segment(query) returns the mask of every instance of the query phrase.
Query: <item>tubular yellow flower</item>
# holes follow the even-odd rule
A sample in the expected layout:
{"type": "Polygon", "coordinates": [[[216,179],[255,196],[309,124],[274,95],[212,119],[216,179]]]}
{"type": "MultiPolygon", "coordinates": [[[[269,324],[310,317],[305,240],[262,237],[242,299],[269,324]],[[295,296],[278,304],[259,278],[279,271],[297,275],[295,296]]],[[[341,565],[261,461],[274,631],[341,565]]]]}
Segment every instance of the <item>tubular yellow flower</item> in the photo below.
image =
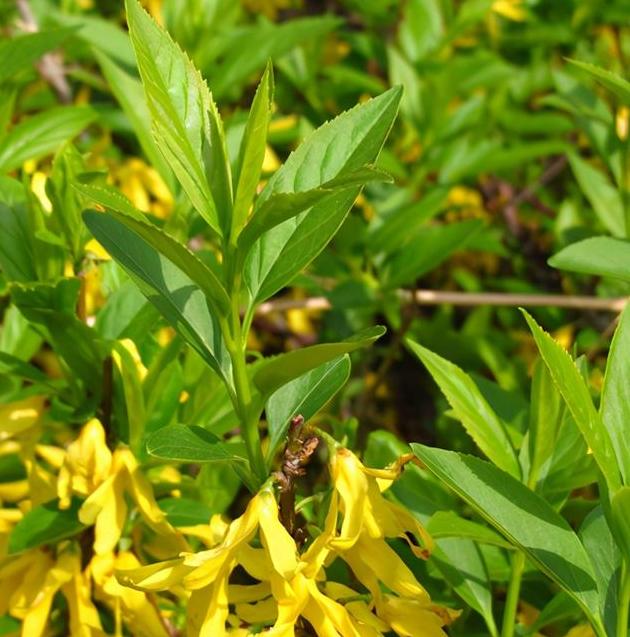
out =
{"type": "Polygon", "coordinates": [[[168,637],[169,633],[161,618],[157,609],[149,600],[145,593],[122,586],[117,580],[114,574],[115,569],[120,568],[130,569],[139,566],[138,560],[132,553],[124,551],[116,555],[112,553],[94,556],[90,564],[89,570],[94,582],[94,594],[96,599],[103,603],[116,615],[120,613],[123,622],[132,629],[133,633],[136,637],[168,637]]]}
{"type": "Polygon", "coordinates": [[[96,419],[91,419],[82,429],[77,439],[68,446],[64,463],[59,472],[57,488],[61,508],[69,508],[72,493],[85,497],[92,493],[109,475],[112,462],[112,454],[107,446],[105,438],[105,432],[100,422],[96,419]]]}
{"type": "Polygon", "coordinates": [[[331,461],[331,472],[335,490],[339,495],[342,506],[343,520],[340,534],[331,541],[331,547],[342,551],[351,548],[357,541],[362,532],[373,538],[390,538],[399,537],[407,541],[416,556],[427,559],[433,547],[432,539],[421,524],[403,508],[385,499],[381,494],[381,487],[386,488],[399,474],[406,457],[385,471],[366,468],[351,451],[340,447],[331,461]]]}
{"type": "Polygon", "coordinates": [[[187,545],[168,522],[155,500],[151,486],[140,470],[133,454],[127,449],[122,448],[111,452],[106,444],[104,429],[98,419],[92,419],[83,428],[77,440],[69,445],[64,464],[61,469],[57,483],[57,494],[60,499],[60,508],[68,508],[73,493],[86,498],[79,512],[79,518],[86,525],[95,525],[94,551],[98,554],[110,553],[119,541],[127,516],[128,508],[125,498],[125,493],[131,497],[146,524],[163,537],[163,542],[172,541],[168,548],[172,554],[185,549],[187,545]]]}
{"type": "Polygon", "coordinates": [[[81,569],[80,556],[71,543],[66,546],[56,560],[46,551],[39,549],[32,550],[6,563],[0,570],[0,614],[8,613],[14,617],[22,620],[22,636],[39,637],[47,633],[49,616],[53,600],[58,591],[65,596],[68,604],[70,631],[70,637],[99,636],[104,635],[97,610],[91,600],[91,586],[89,578],[81,569]]]}
{"type": "MultiPolygon", "coordinates": [[[[270,488],[265,488],[252,499],[243,514],[229,525],[220,542],[212,548],[196,553],[183,553],[177,558],[151,565],[117,572],[118,579],[121,584],[145,591],[155,591],[169,589],[180,584],[187,590],[192,591],[188,607],[188,621],[190,634],[205,637],[217,637],[230,634],[226,626],[229,614],[229,604],[241,604],[261,601],[268,596],[271,589],[267,583],[272,573],[279,581],[294,577],[299,566],[296,544],[278,520],[278,509],[275,498],[270,488]],[[237,565],[241,566],[261,583],[250,586],[229,586],[228,581],[231,573],[237,565]],[[249,544],[258,533],[263,548],[255,548],[249,544]]],[[[220,526],[215,520],[212,524],[218,531],[220,526]]],[[[275,611],[270,619],[275,619],[275,611]]]]}
{"type": "Polygon", "coordinates": [[[85,525],[95,524],[95,534],[94,551],[98,554],[111,552],[120,538],[127,514],[126,493],[131,497],[145,523],[154,531],[163,536],[163,541],[172,540],[177,551],[187,547],[182,539],[168,522],[154,498],[151,485],[141,472],[133,455],[128,449],[118,449],[113,453],[110,476],[96,488],[83,504],[79,512],[79,518],[85,525]]]}

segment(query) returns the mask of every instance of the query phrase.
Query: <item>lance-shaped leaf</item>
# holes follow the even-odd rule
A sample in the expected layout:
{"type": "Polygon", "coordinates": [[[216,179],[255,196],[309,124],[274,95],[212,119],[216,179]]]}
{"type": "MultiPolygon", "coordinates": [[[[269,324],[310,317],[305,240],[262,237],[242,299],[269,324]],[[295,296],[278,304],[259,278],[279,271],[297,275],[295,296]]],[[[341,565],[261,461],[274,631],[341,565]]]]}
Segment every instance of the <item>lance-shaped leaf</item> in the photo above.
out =
{"type": "Polygon", "coordinates": [[[601,623],[596,610],[598,606],[598,591],[594,572],[584,547],[565,519],[561,516],[542,498],[533,492],[512,476],[488,462],[472,456],[429,447],[413,443],[412,450],[429,470],[448,486],[511,542],[525,552],[529,559],[576,600],[592,623],[600,629],[601,623]]]}
{"type": "Polygon", "coordinates": [[[116,199],[111,197],[111,191],[105,191],[105,196],[99,196],[103,189],[91,190],[81,187],[80,191],[86,194],[92,191],[92,198],[108,209],[108,216],[112,221],[108,223],[113,227],[117,224],[121,224],[140,237],[185,273],[204,293],[213,311],[218,315],[226,315],[230,308],[230,300],[221,282],[213,271],[184,246],[164,232],[146,221],[139,211],[134,209],[134,216],[129,215],[130,209],[119,207],[116,199]],[[109,204],[115,204],[115,209],[109,204]]]}
{"type": "MultiPolygon", "coordinates": [[[[396,116],[402,89],[396,87],[373,99],[346,112],[319,128],[308,137],[273,176],[261,194],[258,205],[262,205],[275,194],[303,192],[314,189],[339,176],[375,162],[396,116]]],[[[336,192],[310,208],[264,233],[253,246],[246,263],[245,276],[254,302],[260,302],[284,286],[319,254],[341,225],[361,188],[357,187],[336,192]]]]}
{"type": "Polygon", "coordinates": [[[41,57],[46,52],[59,46],[77,29],[74,28],[63,28],[31,33],[7,39],[0,43],[0,84],[4,83],[14,75],[27,68],[41,57]]]}
{"type": "MultiPolygon", "coordinates": [[[[126,271],[149,301],[153,303],[162,315],[227,383],[231,383],[231,367],[230,360],[217,323],[217,317],[210,312],[206,295],[190,276],[170,259],[159,251],[130,225],[130,218],[123,223],[112,215],[88,210],[83,213],[84,221],[95,237],[126,271]]],[[[168,242],[165,235],[161,235],[161,241],[168,242]]]]}
{"type": "Polygon", "coordinates": [[[351,365],[349,356],[347,354],[321,365],[288,383],[272,394],[267,403],[265,408],[270,438],[269,448],[267,452],[268,461],[272,460],[277,449],[287,432],[291,419],[298,414],[308,420],[341,389],[349,377],[351,365]]]}
{"type": "Polygon", "coordinates": [[[28,511],[12,530],[9,537],[8,550],[9,554],[17,553],[46,544],[54,545],[62,540],[73,536],[81,532],[86,527],[78,520],[78,511],[82,503],[79,499],[73,498],[69,508],[63,510],[59,508],[59,501],[53,500],[37,506],[28,511]]]}
{"type": "Polygon", "coordinates": [[[605,173],[595,168],[572,151],[569,155],[570,164],[576,179],[583,193],[588,200],[596,214],[612,235],[619,237],[626,236],[624,209],[623,200],[620,193],[605,173]]]}
{"type": "Polygon", "coordinates": [[[225,143],[221,121],[205,81],[186,55],[165,31],[161,29],[136,0],[125,0],[129,30],[153,123],[153,130],[157,145],[195,208],[219,235],[229,229],[231,209],[231,179],[226,158],[225,143]]]}
{"type": "Polygon", "coordinates": [[[205,462],[237,462],[246,463],[244,456],[244,449],[242,445],[227,444],[215,435],[198,426],[170,425],[160,429],[151,435],[147,441],[147,450],[150,455],[169,460],[198,463],[205,462]]]}
{"type": "Polygon", "coordinates": [[[568,62],[588,73],[592,77],[602,85],[615,94],[621,101],[625,105],[630,106],[630,83],[618,75],[600,67],[592,64],[576,60],[569,59],[568,62]]]}
{"type": "Polygon", "coordinates": [[[232,225],[232,235],[237,236],[245,223],[259,182],[265,153],[268,127],[271,116],[273,95],[273,75],[272,66],[268,64],[257,90],[252,104],[242,140],[235,172],[236,189],[234,203],[232,225]]]}
{"type": "Polygon", "coordinates": [[[113,61],[104,53],[95,48],[94,54],[109,85],[112,92],[130,121],[141,147],[150,163],[160,174],[169,188],[173,190],[174,180],[172,171],[157,147],[151,131],[151,116],[146,101],[142,84],[138,79],[129,74],[113,61]]]}
{"type": "Polygon", "coordinates": [[[532,380],[529,416],[528,441],[529,460],[530,464],[528,478],[528,485],[536,485],[541,468],[550,458],[558,448],[558,440],[565,415],[566,406],[552,379],[547,367],[542,361],[538,360],[535,367],[532,380]]]}
{"type": "Polygon", "coordinates": [[[87,106],[62,106],[41,112],[17,124],[0,142],[0,172],[8,172],[17,168],[25,161],[29,159],[36,159],[56,151],[62,143],[75,136],[96,118],[96,112],[87,106]]]}
{"type": "Polygon", "coordinates": [[[264,359],[253,366],[253,382],[264,398],[270,395],[285,384],[319,366],[345,354],[370,345],[384,334],[386,330],[381,326],[375,326],[364,330],[341,342],[320,344],[306,347],[276,356],[264,359]]]}
{"type": "Polygon", "coordinates": [[[630,423],[630,403],[628,399],[628,391],[630,387],[630,367],[627,363],[630,359],[630,307],[626,306],[621,316],[613,338],[609,353],[601,399],[600,408],[601,417],[605,428],[609,435],[617,457],[618,464],[624,484],[630,484],[630,446],[628,442],[628,423],[630,423]]]}
{"type": "Polygon", "coordinates": [[[621,567],[622,555],[609,526],[601,506],[596,506],[585,519],[579,531],[580,537],[589,555],[598,584],[600,601],[598,606],[609,635],[615,634],[619,607],[619,580],[621,567]]]}
{"type": "Polygon", "coordinates": [[[548,368],[554,383],[558,389],[591,451],[596,462],[610,489],[614,493],[621,485],[620,476],[615,452],[608,432],[605,428],[599,414],[594,406],[588,389],[575,363],[566,351],[550,335],[546,333],[526,311],[522,310],[538,347],[541,356],[548,368]]]}
{"type": "Polygon", "coordinates": [[[390,175],[371,166],[363,166],[363,167],[341,175],[327,182],[320,187],[305,191],[293,193],[279,193],[275,194],[254,209],[254,213],[239,237],[238,244],[241,251],[244,255],[264,232],[301,213],[327,198],[336,191],[342,191],[346,189],[355,189],[367,183],[377,181],[386,182],[392,180],[390,175]]]}
{"type": "Polygon", "coordinates": [[[473,381],[462,369],[431,351],[408,339],[407,345],[426,367],[448,400],[456,417],[461,421],[468,433],[483,453],[496,465],[516,477],[520,477],[520,468],[516,454],[504,425],[473,381]]]}
{"type": "Polygon", "coordinates": [[[581,273],[612,277],[630,282],[630,242],[610,237],[603,236],[590,238],[571,244],[550,258],[548,262],[553,267],[581,273]]]}

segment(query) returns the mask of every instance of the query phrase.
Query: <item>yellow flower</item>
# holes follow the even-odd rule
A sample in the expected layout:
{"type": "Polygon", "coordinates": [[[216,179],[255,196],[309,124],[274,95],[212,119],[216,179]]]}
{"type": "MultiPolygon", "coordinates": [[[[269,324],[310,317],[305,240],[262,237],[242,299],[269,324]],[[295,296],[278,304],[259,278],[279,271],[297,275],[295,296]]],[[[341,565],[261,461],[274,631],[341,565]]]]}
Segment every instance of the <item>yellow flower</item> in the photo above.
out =
{"type": "Polygon", "coordinates": [[[384,498],[381,493],[399,476],[402,465],[410,458],[406,457],[388,469],[382,470],[366,468],[353,452],[341,447],[333,457],[331,463],[331,473],[335,490],[339,495],[343,520],[340,533],[331,540],[331,547],[340,550],[347,550],[357,542],[361,533],[372,539],[393,538],[398,537],[404,539],[417,557],[426,559],[433,547],[433,541],[425,529],[406,509],[384,498]]]}
{"type": "Polygon", "coordinates": [[[129,569],[138,567],[139,563],[136,557],[130,552],[124,551],[115,555],[111,553],[94,556],[90,563],[89,570],[94,582],[94,598],[103,603],[113,612],[114,616],[130,628],[136,637],[168,637],[169,632],[160,615],[156,605],[152,604],[145,593],[122,586],[117,580],[114,574],[116,569],[129,569]]]}
{"type": "Polygon", "coordinates": [[[527,17],[527,13],[523,5],[523,0],[495,0],[492,5],[492,11],[497,14],[514,21],[524,21],[527,17]]]}
{"type": "Polygon", "coordinates": [[[22,636],[39,637],[47,633],[49,616],[54,597],[60,591],[67,600],[71,637],[105,636],[101,626],[98,612],[91,600],[91,589],[90,580],[81,569],[80,557],[73,545],[68,545],[55,560],[50,553],[41,549],[34,549],[4,564],[0,569],[0,614],[8,614],[22,621],[22,636]]]}
{"type": "Polygon", "coordinates": [[[169,523],[155,500],[150,483],[142,473],[131,451],[123,448],[117,449],[112,453],[106,445],[104,429],[98,420],[92,419],[83,428],[77,440],[69,446],[65,462],[60,472],[57,487],[61,508],[68,508],[72,494],[87,497],[79,512],[79,519],[86,525],[95,525],[94,551],[98,554],[110,553],[120,539],[127,516],[128,508],[125,495],[129,495],[146,524],[154,531],[162,536],[162,543],[172,553],[186,548],[186,544],[169,523]]]}
{"type": "Polygon", "coordinates": [[[149,212],[162,219],[167,218],[171,211],[174,203],[172,195],[157,171],[138,158],[130,158],[121,164],[113,171],[115,184],[140,211],[149,212]]]}
{"type": "Polygon", "coordinates": [[[182,553],[178,558],[116,573],[121,583],[143,591],[180,590],[191,591],[187,609],[188,635],[204,637],[219,637],[242,634],[242,623],[269,627],[265,634],[271,637],[293,637],[300,618],[307,620],[319,637],[378,637],[394,630],[399,636],[445,637],[442,627],[452,621],[458,614],[434,604],[426,591],[385,539],[403,537],[417,556],[427,558],[432,542],[426,531],[405,509],[385,499],[381,492],[393,483],[410,457],[405,456],[384,471],[364,467],[353,453],[346,449],[339,449],[334,456],[331,469],[334,485],[323,530],[298,557],[296,544],[278,520],[278,507],[270,488],[266,487],[252,499],[243,515],[225,527],[214,517],[206,532],[195,526],[192,530],[212,548],[196,553],[182,553]],[[337,557],[344,559],[368,594],[360,593],[338,583],[326,581],[326,567],[337,557]],[[255,583],[244,585],[230,584],[230,576],[238,565],[255,583]]]}
{"type": "MultiPolygon", "coordinates": [[[[139,568],[118,571],[117,576],[122,584],[144,591],[169,590],[181,584],[186,590],[193,591],[189,601],[187,615],[190,634],[205,637],[219,637],[230,634],[225,626],[228,620],[230,597],[232,602],[253,601],[269,590],[263,586],[232,587],[228,582],[231,573],[237,565],[241,565],[253,578],[268,580],[271,572],[281,579],[292,578],[298,569],[297,546],[278,519],[278,508],[273,494],[269,488],[265,488],[252,499],[244,513],[228,526],[221,541],[211,549],[195,553],[182,553],[179,558],[139,568]],[[253,548],[250,543],[258,533],[262,548],[253,548]]],[[[215,520],[214,525],[221,535],[220,526],[215,520]]]]}
{"type": "Polygon", "coordinates": [[[38,424],[43,414],[44,406],[46,400],[44,396],[36,395],[8,403],[0,406],[0,440],[15,436],[22,433],[38,424]]]}

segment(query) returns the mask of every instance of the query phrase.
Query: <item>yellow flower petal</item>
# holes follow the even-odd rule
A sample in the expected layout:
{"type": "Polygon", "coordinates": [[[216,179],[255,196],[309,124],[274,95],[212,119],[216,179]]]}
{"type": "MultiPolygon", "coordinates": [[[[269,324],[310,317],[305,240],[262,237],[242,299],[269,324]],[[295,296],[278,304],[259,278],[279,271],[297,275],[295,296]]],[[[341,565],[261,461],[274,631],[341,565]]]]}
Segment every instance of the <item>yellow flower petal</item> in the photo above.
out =
{"type": "Polygon", "coordinates": [[[291,578],[295,574],[297,567],[297,548],[295,542],[278,518],[278,507],[272,493],[266,490],[259,493],[260,503],[259,521],[261,532],[261,540],[270,557],[272,563],[277,572],[287,579],[291,578]]]}
{"type": "Polygon", "coordinates": [[[359,573],[371,572],[376,579],[382,582],[391,590],[403,596],[414,597],[421,601],[426,605],[430,604],[430,598],[427,592],[416,579],[412,572],[404,563],[395,551],[383,539],[373,539],[362,535],[351,551],[342,556],[365,586],[375,595],[371,581],[364,582],[359,573]]]}
{"type": "Polygon", "coordinates": [[[115,574],[117,579],[122,585],[145,591],[153,591],[166,590],[175,584],[180,582],[186,575],[192,571],[194,567],[186,566],[184,557],[174,559],[150,565],[127,570],[117,570],[115,574]]]}
{"type": "Polygon", "coordinates": [[[388,595],[383,604],[377,605],[377,611],[380,617],[384,619],[400,637],[446,637],[446,633],[441,629],[445,622],[439,615],[426,607],[420,601],[413,599],[403,599],[388,595]]]}
{"type": "Polygon", "coordinates": [[[194,590],[207,587],[216,577],[218,573],[225,563],[230,560],[239,547],[247,543],[255,534],[259,520],[261,502],[260,494],[251,499],[244,514],[231,523],[224,541],[216,548],[186,557],[187,565],[198,567],[184,579],[184,585],[187,590],[194,590]]]}
{"type": "Polygon", "coordinates": [[[187,610],[189,634],[201,637],[223,637],[227,635],[226,624],[229,612],[227,590],[228,592],[228,580],[230,572],[234,566],[234,562],[226,562],[217,574],[216,579],[208,587],[195,591],[191,596],[187,610]]]}
{"type": "Polygon", "coordinates": [[[343,448],[338,450],[332,464],[332,475],[335,488],[338,492],[343,506],[343,521],[339,537],[331,541],[331,546],[340,550],[346,550],[352,547],[357,540],[363,524],[368,488],[368,481],[356,456],[348,450],[343,448]]]}
{"type": "Polygon", "coordinates": [[[0,405],[0,437],[18,434],[36,425],[39,421],[43,412],[46,397],[37,395],[2,405],[0,405]]]}

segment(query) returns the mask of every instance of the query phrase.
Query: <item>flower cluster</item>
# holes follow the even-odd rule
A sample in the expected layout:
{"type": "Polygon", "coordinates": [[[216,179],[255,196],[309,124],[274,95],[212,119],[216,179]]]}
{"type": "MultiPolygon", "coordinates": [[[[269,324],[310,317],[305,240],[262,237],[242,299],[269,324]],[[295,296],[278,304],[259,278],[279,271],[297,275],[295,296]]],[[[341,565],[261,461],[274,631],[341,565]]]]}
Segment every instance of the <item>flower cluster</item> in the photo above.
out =
{"type": "Polygon", "coordinates": [[[98,607],[108,608],[115,621],[115,635],[122,635],[124,625],[139,637],[168,637],[169,630],[162,613],[147,594],[121,586],[114,574],[116,570],[138,567],[140,563],[132,546],[123,549],[120,540],[124,527],[129,521],[127,498],[132,501],[146,527],[160,536],[160,549],[172,555],[189,547],[182,535],[167,522],[154,497],[150,483],[141,472],[133,455],[127,448],[109,449],[102,424],[96,419],[90,420],[66,449],[37,442],[45,412],[43,399],[33,397],[6,406],[0,437],[0,455],[18,454],[26,470],[25,479],[4,484],[0,513],[0,616],[7,615],[21,621],[21,634],[36,637],[47,634],[54,600],[58,593],[64,596],[68,611],[68,630],[72,637],[100,636],[110,634],[104,629],[98,607]],[[44,502],[48,508],[66,510],[78,503],[78,519],[86,528],[70,540],[62,538],[57,543],[9,553],[8,538],[15,525],[36,506],[44,502]]]}
{"type": "Polygon", "coordinates": [[[262,633],[279,637],[293,636],[300,625],[307,621],[318,636],[375,637],[392,631],[401,636],[425,637],[444,636],[442,627],[456,617],[456,613],[433,603],[427,592],[387,540],[402,538],[408,542],[417,557],[428,558],[432,545],[431,539],[418,521],[406,510],[383,497],[382,493],[398,475],[404,460],[387,470],[367,469],[350,450],[339,448],[334,455],[330,466],[333,483],[324,527],[302,553],[278,519],[278,509],[271,485],[267,485],[251,499],[244,513],[227,526],[215,545],[201,552],[184,552],[177,558],[138,568],[118,571],[118,579],[123,584],[145,592],[176,590],[188,598],[188,634],[209,637],[262,633]],[[352,586],[329,579],[327,570],[338,558],[347,564],[352,574],[352,586]]]}

